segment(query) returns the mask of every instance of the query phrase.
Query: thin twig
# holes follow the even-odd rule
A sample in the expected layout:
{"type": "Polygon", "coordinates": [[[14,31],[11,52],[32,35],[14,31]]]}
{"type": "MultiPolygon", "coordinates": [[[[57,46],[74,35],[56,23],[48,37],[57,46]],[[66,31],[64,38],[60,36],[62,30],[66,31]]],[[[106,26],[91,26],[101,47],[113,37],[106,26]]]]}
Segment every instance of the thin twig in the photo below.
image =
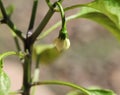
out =
{"type": "Polygon", "coordinates": [[[27,39],[31,41],[30,42],[32,45],[36,39],[42,31],[46,25],[48,23],[54,12],[52,9],[49,9],[49,10],[46,15],[42,21],[39,25],[37,29],[36,28],[35,32],[27,39]]]}
{"type": "MultiPolygon", "coordinates": [[[[53,25],[48,29],[46,31],[42,32],[38,39],[38,40],[41,39],[42,39],[52,32],[54,30],[60,26],[61,25],[61,21],[58,22],[53,25]]],[[[72,15],[66,18],[66,20],[67,22],[76,18],[80,15],[79,14],[77,15],[72,15]]]]}
{"type": "Polygon", "coordinates": [[[37,8],[38,6],[38,0],[34,0],[33,2],[35,2],[33,4],[31,16],[29,25],[28,30],[26,36],[27,37],[30,35],[28,34],[32,34],[32,28],[33,30],[35,20],[37,8]]]}

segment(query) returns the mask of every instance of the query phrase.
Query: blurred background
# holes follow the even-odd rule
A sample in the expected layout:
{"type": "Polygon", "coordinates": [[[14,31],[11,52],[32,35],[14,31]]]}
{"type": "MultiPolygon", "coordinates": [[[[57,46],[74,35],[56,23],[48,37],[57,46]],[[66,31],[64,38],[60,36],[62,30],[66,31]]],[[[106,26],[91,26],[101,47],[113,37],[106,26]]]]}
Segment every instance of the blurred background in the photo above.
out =
{"type": "MultiPolygon", "coordinates": [[[[67,23],[69,34],[69,35],[71,42],[71,47],[54,62],[54,64],[48,65],[41,65],[40,80],[59,80],[68,81],[86,87],[96,86],[99,87],[113,90],[114,91],[119,95],[120,93],[120,64],[119,66],[120,58],[120,44],[118,40],[109,32],[101,26],[96,23],[86,19],[77,19],[67,23]]],[[[33,0],[2,0],[6,6],[13,4],[15,7],[14,14],[13,12],[12,19],[14,23],[15,23],[17,27],[23,31],[23,34],[25,34],[27,30],[31,13],[32,5],[33,0]]],[[[6,72],[7,72],[11,79],[11,86],[12,84],[11,90],[16,90],[20,88],[21,88],[22,78],[22,67],[19,63],[18,59],[13,56],[14,57],[8,57],[5,61],[6,63],[4,68],[6,72]]],[[[0,25],[0,53],[2,53],[6,51],[16,50],[15,48],[14,41],[11,34],[10,29],[5,25],[0,25]]],[[[58,86],[39,86],[36,95],[65,95],[68,91],[73,90],[68,87],[58,86]]],[[[45,15],[48,9],[48,7],[44,0],[39,0],[39,5],[36,17],[35,27],[38,27],[37,26],[45,15]]],[[[49,35],[45,38],[39,41],[39,43],[43,43],[48,44],[52,43],[53,39],[57,37],[60,27],[54,31],[49,35]]],[[[65,7],[76,4],[81,3],[86,3],[92,1],[90,0],[64,0],[63,5],[65,7]]],[[[50,27],[56,22],[60,20],[60,16],[59,13],[55,13],[55,14],[52,18],[48,24],[45,29],[46,29],[50,27]]],[[[80,11],[80,9],[79,8],[71,11],[66,12],[66,16],[68,16],[80,11]]],[[[50,1],[54,1],[56,0],[52,0],[50,1]]]]}

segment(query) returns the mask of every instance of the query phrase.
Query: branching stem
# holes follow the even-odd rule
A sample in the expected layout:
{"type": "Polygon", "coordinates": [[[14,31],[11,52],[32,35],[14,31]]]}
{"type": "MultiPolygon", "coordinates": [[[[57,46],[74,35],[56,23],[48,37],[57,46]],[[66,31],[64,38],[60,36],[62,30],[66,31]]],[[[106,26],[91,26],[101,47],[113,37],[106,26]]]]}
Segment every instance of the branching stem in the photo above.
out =
{"type": "Polygon", "coordinates": [[[48,23],[54,12],[54,10],[53,9],[49,9],[49,10],[44,18],[35,31],[28,39],[29,40],[31,44],[35,42],[35,41],[42,31],[46,25],[48,23]]]}
{"type": "Polygon", "coordinates": [[[4,24],[5,22],[13,31],[24,43],[24,37],[23,39],[22,32],[20,30],[16,29],[15,25],[13,23],[9,18],[3,5],[2,1],[0,0],[0,7],[3,17],[4,24]]]}

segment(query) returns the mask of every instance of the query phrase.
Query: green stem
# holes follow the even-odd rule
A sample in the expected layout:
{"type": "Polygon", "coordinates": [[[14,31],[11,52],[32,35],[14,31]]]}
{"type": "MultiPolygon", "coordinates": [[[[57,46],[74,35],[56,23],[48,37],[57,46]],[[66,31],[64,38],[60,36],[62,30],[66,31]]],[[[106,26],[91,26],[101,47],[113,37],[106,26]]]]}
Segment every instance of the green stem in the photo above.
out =
{"type": "Polygon", "coordinates": [[[37,29],[36,28],[35,32],[27,39],[30,40],[31,44],[35,42],[36,39],[42,31],[46,25],[48,23],[54,12],[53,9],[49,9],[49,10],[46,15],[42,21],[39,25],[37,29]]]}
{"type": "Polygon", "coordinates": [[[52,2],[51,4],[50,0],[46,0],[47,5],[48,3],[49,8],[52,8],[52,2]]]}
{"type": "Polygon", "coordinates": [[[10,55],[19,55],[17,52],[11,51],[10,52],[6,52],[2,54],[0,54],[0,61],[4,58],[10,55]]]}
{"type": "Polygon", "coordinates": [[[18,52],[21,51],[21,50],[18,38],[16,37],[18,36],[14,36],[14,39],[16,47],[18,52]]]}
{"type": "MultiPolygon", "coordinates": [[[[84,7],[88,5],[89,4],[91,3],[86,3],[88,4],[79,4],[71,6],[64,8],[64,11],[68,11],[76,8],[84,7]]],[[[55,9],[56,13],[57,12],[61,11],[59,9],[55,9]]]]}
{"type": "MultiPolygon", "coordinates": [[[[41,33],[41,35],[39,36],[38,41],[39,39],[42,39],[47,36],[48,34],[50,34],[50,33],[61,25],[61,21],[57,22],[56,24],[53,25],[48,29],[42,33],[41,33]]],[[[64,11],[67,11],[75,8],[83,7],[86,6],[87,4],[78,4],[78,5],[73,5],[74,6],[66,7],[66,8],[64,8],[64,11]]],[[[79,17],[79,13],[78,14],[72,15],[66,18],[66,22],[75,19],[79,17]]],[[[88,3],[89,4],[89,3],[88,3]]],[[[59,11],[59,10],[58,11],[59,11]]]]}
{"type": "Polygon", "coordinates": [[[27,34],[26,36],[28,37],[29,36],[29,32],[32,32],[32,30],[34,26],[35,18],[38,5],[38,0],[34,0],[32,11],[30,21],[27,34]]]}
{"type": "Polygon", "coordinates": [[[58,0],[58,2],[62,3],[64,0],[58,0]]]}
{"type": "Polygon", "coordinates": [[[30,90],[31,76],[31,65],[32,59],[30,54],[27,54],[25,57],[25,61],[23,65],[23,94],[21,95],[30,95],[30,90]]]}
{"type": "Polygon", "coordinates": [[[72,87],[72,88],[77,89],[81,91],[86,95],[90,95],[88,91],[83,87],[76,85],[72,83],[60,81],[44,81],[40,82],[36,82],[32,84],[31,85],[31,86],[44,85],[60,85],[72,87]]]}
{"type": "MultiPolygon", "coordinates": [[[[38,40],[41,39],[42,39],[52,32],[54,30],[60,26],[61,25],[61,21],[58,22],[45,31],[41,33],[41,34],[38,39],[38,40]]],[[[72,15],[66,18],[66,21],[69,21],[74,19],[78,17],[79,15],[80,14],[76,15],[72,15]]]]}
{"type": "Polygon", "coordinates": [[[12,31],[12,33],[15,43],[16,47],[18,52],[22,50],[21,49],[19,41],[15,33],[12,31]]]}
{"type": "Polygon", "coordinates": [[[66,22],[65,15],[62,5],[58,2],[56,3],[59,8],[61,14],[62,22],[62,29],[66,28],[66,22]]]}
{"type": "Polygon", "coordinates": [[[7,23],[7,24],[14,32],[20,39],[24,42],[25,39],[23,38],[22,33],[20,30],[16,29],[16,27],[9,19],[7,23]]]}
{"type": "Polygon", "coordinates": [[[11,92],[9,92],[9,95],[13,95],[22,94],[24,92],[20,90],[17,91],[11,92]]]}
{"type": "Polygon", "coordinates": [[[79,4],[68,7],[64,8],[64,11],[66,11],[77,8],[84,7],[88,5],[89,3],[85,4],[79,4]]]}
{"type": "MultiPolygon", "coordinates": [[[[39,75],[40,71],[39,67],[38,67],[36,68],[35,69],[32,81],[32,83],[39,81],[39,77],[40,73],[39,75]]],[[[36,90],[36,87],[32,87],[31,91],[31,95],[34,95],[36,90]]]]}

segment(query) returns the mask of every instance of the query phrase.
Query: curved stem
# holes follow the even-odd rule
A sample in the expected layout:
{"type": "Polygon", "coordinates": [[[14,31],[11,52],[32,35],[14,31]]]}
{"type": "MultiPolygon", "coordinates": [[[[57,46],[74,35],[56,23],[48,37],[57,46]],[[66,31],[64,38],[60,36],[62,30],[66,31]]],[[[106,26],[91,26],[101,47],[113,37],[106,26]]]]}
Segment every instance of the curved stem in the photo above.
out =
{"type": "Polygon", "coordinates": [[[65,14],[63,8],[59,2],[56,2],[56,3],[59,8],[61,14],[62,22],[62,28],[66,28],[66,23],[65,14]]]}
{"type": "Polygon", "coordinates": [[[66,11],[77,8],[84,7],[88,6],[90,4],[95,2],[96,1],[91,1],[91,2],[84,4],[78,4],[64,8],[64,11],[66,11]]]}
{"type": "MultiPolygon", "coordinates": [[[[42,39],[52,32],[54,30],[60,26],[61,25],[61,21],[58,22],[51,27],[47,30],[42,33],[41,34],[38,39],[38,40],[41,39],[42,39]]],[[[69,21],[75,19],[80,15],[78,14],[76,15],[72,15],[66,18],[66,21],[69,21]]]]}
{"type": "Polygon", "coordinates": [[[48,81],[36,82],[32,84],[31,85],[31,86],[44,85],[60,85],[72,87],[72,88],[77,89],[81,91],[86,95],[89,95],[89,92],[87,91],[88,90],[83,87],[76,85],[72,83],[60,81],[55,81],[57,80],[53,81],[48,81]]]}
{"type": "Polygon", "coordinates": [[[64,11],[66,11],[77,8],[84,7],[88,4],[76,4],[78,5],[74,5],[69,7],[64,8],[64,11]]]}
{"type": "Polygon", "coordinates": [[[2,54],[0,54],[0,60],[1,60],[6,57],[10,55],[18,55],[19,57],[23,57],[23,55],[18,52],[12,51],[8,51],[10,52],[6,52],[2,54]]]}

